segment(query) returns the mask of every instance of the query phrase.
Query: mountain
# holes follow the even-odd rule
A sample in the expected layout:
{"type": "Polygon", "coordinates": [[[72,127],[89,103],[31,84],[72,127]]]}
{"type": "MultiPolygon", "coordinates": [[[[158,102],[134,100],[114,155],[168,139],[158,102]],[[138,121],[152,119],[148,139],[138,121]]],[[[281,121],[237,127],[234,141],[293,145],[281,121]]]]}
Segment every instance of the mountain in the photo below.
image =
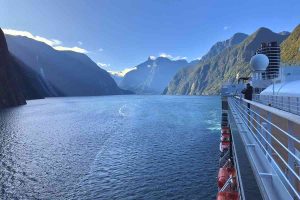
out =
{"type": "Polygon", "coordinates": [[[281,45],[281,59],[282,63],[289,65],[300,65],[300,25],[298,25],[293,31],[290,35],[281,45]]]}
{"type": "Polygon", "coordinates": [[[222,41],[218,42],[211,47],[208,53],[201,58],[201,60],[205,60],[217,55],[223,51],[226,48],[236,45],[240,43],[245,39],[249,36],[248,35],[243,33],[235,33],[231,38],[224,41],[222,41]]]}
{"type": "Polygon", "coordinates": [[[46,44],[26,37],[20,36],[5,35],[9,50],[12,54],[15,57],[28,67],[27,71],[33,72],[40,77],[49,92],[48,96],[91,96],[104,95],[127,94],[128,92],[119,88],[115,82],[106,71],[100,68],[87,56],[83,54],[71,51],[59,51],[54,49],[46,44]]]}
{"type": "Polygon", "coordinates": [[[163,57],[154,58],[149,56],[148,60],[140,64],[133,70],[128,72],[124,77],[119,86],[124,89],[133,91],[138,94],[161,94],[167,86],[169,82],[178,70],[188,65],[188,62],[185,60],[171,60],[167,58],[163,57]]]}
{"type": "Polygon", "coordinates": [[[118,86],[120,84],[123,79],[124,76],[121,75],[117,72],[109,72],[111,76],[117,84],[118,86]]]}
{"type": "Polygon", "coordinates": [[[266,42],[277,41],[279,44],[286,39],[288,35],[284,35],[272,32],[272,31],[266,28],[260,28],[254,33],[247,37],[244,33],[239,40],[235,40],[236,34],[228,41],[236,41],[231,43],[227,42],[221,42],[229,45],[219,45],[218,43],[212,47],[205,57],[204,56],[198,64],[181,70],[175,75],[164,92],[164,94],[181,95],[207,95],[218,94],[223,83],[236,80],[236,76],[249,76],[250,72],[249,62],[251,57],[254,55],[256,50],[262,42],[266,42]],[[214,46],[220,46],[219,52],[214,50],[214,46]]]}
{"type": "Polygon", "coordinates": [[[0,108],[1,108],[20,105],[26,104],[26,101],[19,84],[18,79],[17,72],[16,72],[12,58],[8,50],[7,44],[2,29],[0,29],[0,86],[1,84],[0,91],[0,108]]]}
{"type": "Polygon", "coordinates": [[[18,76],[18,81],[20,85],[22,92],[25,97],[26,100],[39,99],[40,99],[53,96],[49,88],[43,79],[39,74],[34,71],[28,66],[14,56],[11,56],[12,61],[13,65],[15,68],[15,75],[18,76]]]}

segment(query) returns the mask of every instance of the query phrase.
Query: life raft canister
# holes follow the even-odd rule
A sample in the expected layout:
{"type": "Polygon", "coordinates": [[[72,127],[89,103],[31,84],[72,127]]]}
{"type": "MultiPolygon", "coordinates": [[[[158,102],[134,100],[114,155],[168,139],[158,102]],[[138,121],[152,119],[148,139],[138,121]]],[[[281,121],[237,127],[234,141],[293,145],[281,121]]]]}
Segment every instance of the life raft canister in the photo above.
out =
{"type": "MultiPolygon", "coordinates": [[[[221,168],[219,169],[218,178],[218,185],[219,189],[221,189],[229,178],[231,177],[235,177],[236,176],[236,172],[234,168],[221,168]]],[[[236,180],[237,179],[233,178],[232,186],[236,187],[236,180]]]]}
{"type": "Polygon", "coordinates": [[[217,196],[217,200],[236,200],[240,199],[237,197],[239,197],[238,192],[233,192],[234,191],[230,192],[218,192],[217,196]]]}

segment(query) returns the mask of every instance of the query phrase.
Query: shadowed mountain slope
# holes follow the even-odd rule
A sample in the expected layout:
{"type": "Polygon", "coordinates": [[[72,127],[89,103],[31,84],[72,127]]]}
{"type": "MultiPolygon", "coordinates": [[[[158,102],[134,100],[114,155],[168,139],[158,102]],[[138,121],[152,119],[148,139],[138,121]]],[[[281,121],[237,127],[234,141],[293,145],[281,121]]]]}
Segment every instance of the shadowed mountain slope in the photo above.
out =
{"type": "Polygon", "coordinates": [[[129,92],[120,89],[115,82],[106,71],[98,67],[89,57],[84,54],[68,51],[58,51],[47,45],[46,44],[26,37],[6,35],[9,51],[18,59],[30,68],[26,71],[32,71],[39,75],[50,92],[49,96],[89,96],[106,95],[125,94],[129,92]]]}
{"type": "Polygon", "coordinates": [[[188,62],[185,60],[171,60],[167,58],[163,57],[153,58],[149,57],[148,60],[136,66],[136,69],[129,72],[125,75],[123,79],[120,83],[121,88],[133,91],[139,94],[161,94],[177,71],[182,68],[188,66],[188,62]]]}

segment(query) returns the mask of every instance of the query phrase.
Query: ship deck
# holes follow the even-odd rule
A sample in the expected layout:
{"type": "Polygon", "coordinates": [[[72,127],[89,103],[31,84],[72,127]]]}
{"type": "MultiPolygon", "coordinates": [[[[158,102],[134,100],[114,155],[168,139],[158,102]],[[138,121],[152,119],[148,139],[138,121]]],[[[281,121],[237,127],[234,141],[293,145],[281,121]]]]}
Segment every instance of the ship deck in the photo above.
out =
{"type": "Polygon", "coordinates": [[[240,188],[239,192],[242,199],[252,199],[261,200],[263,199],[259,188],[252,170],[250,162],[247,156],[246,150],[239,132],[238,128],[235,123],[234,119],[231,112],[229,112],[229,120],[231,129],[232,141],[232,145],[233,157],[236,170],[237,169],[240,188]]]}

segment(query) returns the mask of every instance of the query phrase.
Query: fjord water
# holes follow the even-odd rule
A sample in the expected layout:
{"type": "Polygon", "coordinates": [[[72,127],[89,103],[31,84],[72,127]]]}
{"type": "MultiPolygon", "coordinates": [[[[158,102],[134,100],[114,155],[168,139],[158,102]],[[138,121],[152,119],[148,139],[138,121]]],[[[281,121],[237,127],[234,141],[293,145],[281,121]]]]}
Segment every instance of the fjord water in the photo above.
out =
{"type": "Polygon", "coordinates": [[[1,119],[0,124],[0,199],[129,199],[213,199],[216,195],[216,179],[219,155],[218,151],[220,112],[220,97],[157,96],[106,96],[98,97],[52,98],[41,100],[28,101],[28,105],[4,110],[0,112],[1,119]]]}

